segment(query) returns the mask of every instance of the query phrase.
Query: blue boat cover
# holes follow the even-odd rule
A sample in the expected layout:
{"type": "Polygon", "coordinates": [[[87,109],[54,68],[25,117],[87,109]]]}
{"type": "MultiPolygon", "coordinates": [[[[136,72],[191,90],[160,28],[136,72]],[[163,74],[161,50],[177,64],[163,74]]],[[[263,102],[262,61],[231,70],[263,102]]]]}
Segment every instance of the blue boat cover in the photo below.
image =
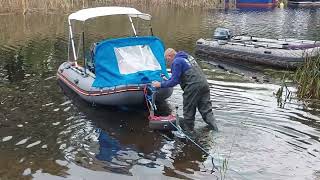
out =
{"type": "Polygon", "coordinates": [[[122,85],[142,84],[149,83],[153,81],[162,81],[161,75],[165,75],[168,79],[168,74],[166,70],[166,62],[164,58],[164,46],[162,41],[158,38],[154,36],[144,36],[142,37],[132,37],[113,39],[103,41],[98,44],[95,49],[95,55],[94,59],[95,67],[95,72],[96,78],[92,86],[100,88],[117,86],[122,85]]]}

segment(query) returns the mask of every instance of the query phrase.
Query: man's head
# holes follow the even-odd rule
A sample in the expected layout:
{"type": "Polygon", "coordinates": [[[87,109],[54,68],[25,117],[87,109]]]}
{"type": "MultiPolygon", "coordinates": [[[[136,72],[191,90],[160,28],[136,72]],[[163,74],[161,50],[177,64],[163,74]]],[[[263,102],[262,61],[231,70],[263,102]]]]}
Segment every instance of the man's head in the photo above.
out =
{"type": "Polygon", "coordinates": [[[167,61],[169,65],[171,65],[173,61],[176,54],[176,51],[172,48],[168,48],[167,50],[166,48],[165,55],[164,53],[165,58],[167,61]]]}

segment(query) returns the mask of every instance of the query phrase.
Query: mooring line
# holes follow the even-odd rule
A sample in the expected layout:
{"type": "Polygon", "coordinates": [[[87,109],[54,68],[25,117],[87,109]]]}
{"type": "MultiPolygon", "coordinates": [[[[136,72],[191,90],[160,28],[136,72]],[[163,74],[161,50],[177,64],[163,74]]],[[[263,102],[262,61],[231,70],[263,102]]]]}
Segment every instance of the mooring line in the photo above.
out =
{"type": "MultiPolygon", "coordinates": [[[[214,157],[200,145],[191,138],[186,134],[183,132],[180,126],[179,127],[175,125],[175,124],[170,121],[169,121],[172,126],[180,133],[188,139],[201,150],[210,157],[211,157],[211,162],[213,166],[211,170],[211,174],[212,174],[215,172],[215,168],[217,170],[219,170],[217,166],[215,165],[214,161],[214,157]]],[[[238,172],[237,171],[230,168],[228,169],[234,172],[240,176],[244,179],[248,180],[247,179],[247,178],[242,175],[238,172]]],[[[177,114],[176,117],[176,118],[180,118],[179,117],[177,114]]],[[[176,120],[180,121],[178,119],[176,120]]]]}
{"type": "MultiPolygon", "coordinates": [[[[201,146],[192,139],[181,130],[181,127],[177,127],[175,124],[170,121],[169,121],[170,123],[178,132],[183,134],[183,136],[184,136],[188,139],[201,150],[205,153],[210,157],[211,157],[211,160],[213,167],[211,171],[211,175],[214,172],[214,168],[215,169],[219,170],[218,169],[215,164],[214,161],[214,157],[207,151],[201,146]]],[[[178,118],[180,117],[175,117],[178,118]]]]}

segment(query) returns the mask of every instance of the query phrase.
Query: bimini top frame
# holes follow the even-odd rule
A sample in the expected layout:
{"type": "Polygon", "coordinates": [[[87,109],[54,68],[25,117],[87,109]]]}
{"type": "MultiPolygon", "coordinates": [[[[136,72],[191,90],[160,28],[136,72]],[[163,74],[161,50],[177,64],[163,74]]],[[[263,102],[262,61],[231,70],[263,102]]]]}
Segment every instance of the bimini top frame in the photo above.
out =
{"type": "MultiPolygon", "coordinates": [[[[139,18],[146,20],[151,20],[151,15],[143,13],[133,8],[125,7],[95,7],[97,8],[92,8],[84,9],[80,10],[69,15],[68,19],[69,29],[69,40],[71,40],[72,49],[75,62],[76,60],[77,62],[77,58],[75,46],[73,35],[72,24],[72,20],[80,21],[84,22],[82,23],[84,24],[86,20],[93,18],[102,16],[121,15],[128,15],[131,25],[132,28],[135,36],[137,36],[135,28],[132,19],[132,17],[139,18]]],[[[84,54],[84,30],[82,33],[83,52],[84,54]]],[[[150,29],[152,35],[152,31],[151,22],[150,24],[150,29]]],[[[69,57],[68,60],[70,60],[69,57]]]]}
{"type": "Polygon", "coordinates": [[[148,14],[141,13],[141,12],[133,8],[123,7],[96,7],[98,8],[93,8],[83,9],[69,15],[68,19],[71,20],[85,21],[88,19],[101,16],[120,15],[127,15],[131,17],[136,17],[141,18],[145,20],[151,20],[151,16],[148,14]]]}

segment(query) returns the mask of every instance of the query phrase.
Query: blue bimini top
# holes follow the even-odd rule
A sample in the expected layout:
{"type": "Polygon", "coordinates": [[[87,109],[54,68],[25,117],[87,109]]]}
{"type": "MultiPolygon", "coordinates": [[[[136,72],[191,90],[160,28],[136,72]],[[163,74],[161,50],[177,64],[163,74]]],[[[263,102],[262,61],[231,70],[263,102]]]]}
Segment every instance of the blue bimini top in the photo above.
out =
{"type": "Polygon", "coordinates": [[[143,37],[133,37],[114,39],[106,40],[99,43],[95,49],[95,72],[96,78],[92,86],[100,88],[111,87],[123,85],[145,84],[154,81],[162,81],[161,75],[164,74],[168,79],[168,74],[166,70],[166,63],[164,57],[164,46],[162,41],[158,38],[154,36],[145,36],[143,37]]]}

